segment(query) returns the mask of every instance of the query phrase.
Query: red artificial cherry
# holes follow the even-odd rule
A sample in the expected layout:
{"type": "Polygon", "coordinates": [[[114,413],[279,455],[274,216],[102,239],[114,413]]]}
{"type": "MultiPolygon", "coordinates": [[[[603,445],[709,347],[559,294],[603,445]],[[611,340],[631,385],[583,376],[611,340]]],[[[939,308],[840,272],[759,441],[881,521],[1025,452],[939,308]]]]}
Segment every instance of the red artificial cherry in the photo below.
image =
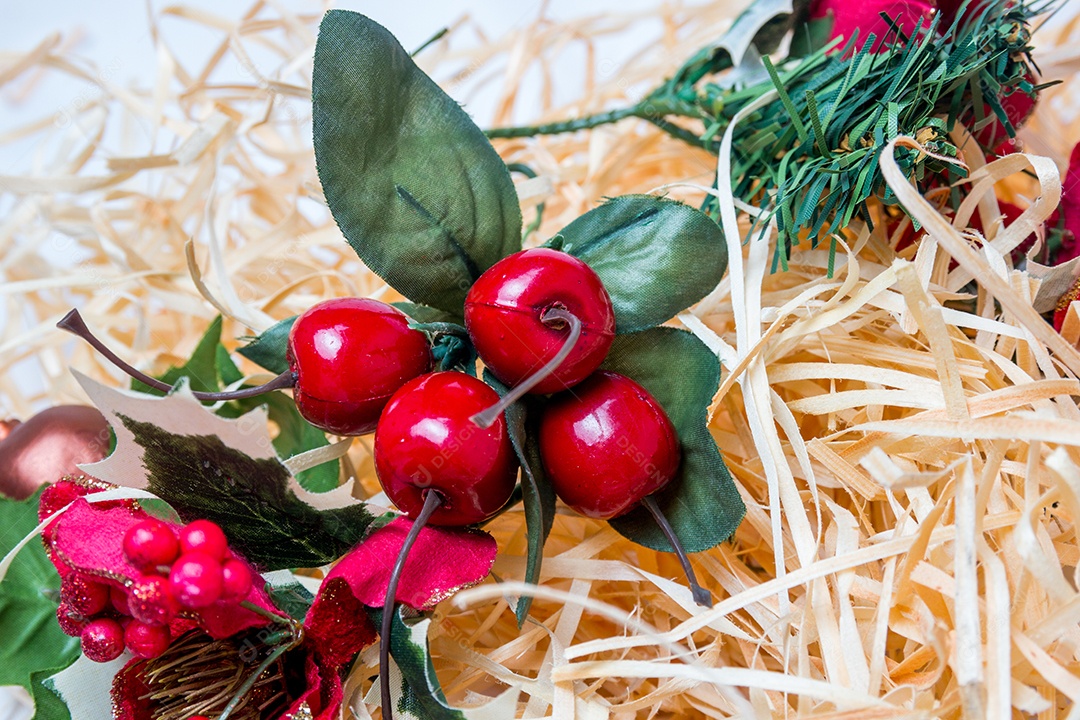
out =
{"type": "Polygon", "coordinates": [[[543,412],[539,428],[539,449],[545,469],[555,491],[564,502],[580,514],[590,517],[608,519],[620,516],[634,508],[642,499],[667,485],[678,471],[681,452],[676,431],[659,403],[637,382],[617,373],[600,371],[568,393],[553,397],[543,412]]]}
{"type": "Polygon", "coordinates": [[[555,492],[568,505],[585,516],[608,519],[621,516],[641,504],[649,511],[667,538],[682,565],[695,601],[704,606],[712,606],[711,594],[699,584],[684,548],[653,495],[670,483],[677,473],[682,457],[676,430],[659,402],[643,387],[632,379],[614,372],[599,371],[569,392],[554,396],[545,408],[539,426],[539,449],[542,462],[555,492]]]}
{"type": "Polygon", "coordinates": [[[99,618],[88,623],[83,629],[81,635],[82,652],[91,660],[101,663],[113,660],[120,656],[124,650],[124,632],[120,624],[115,620],[108,618],[99,618]]]}
{"type": "Polygon", "coordinates": [[[528,390],[534,394],[548,394],[572,387],[593,372],[605,358],[615,334],[615,316],[611,300],[599,277],[585,262],[564,252],[548,248],[532,248],[506,257],[484,272],[468,292],[465,303],[465,324],[479,356],[495,376],[512,387],[521,384],[559,354],[571,335],[572,322],[580,322],[580,337],[559,364],[528,390]],[[559,313],[551,314],[554,309],[573,316],[573,321],[559,313]]]}
{"type": "Polygon", "coordinates": [[[458,371],[444,371],[421,376],[402,386],[385,407],[375,434],[374,453],[377,474],[387,495],[405,513],[415,519],[419,514],[429,491],[435,490],[443,501],[430,520],[437,525],[466,526],[484,521],[501,509],[509,499],[515,485],[516,461],[504,418],[500,415],[490,427],[480,429],[470,420],[471,416],[499,401],[498,394],[484,382],[458,371]]]}
{"type": "Polygon", "coordinates": [[[72,573],[63,580],[61,587],[61,601],[67,604],[71,611],[88,618],[98,614],[108,606],[109,600],[109,586],[95,581],[81,574],[72,573]]]}
{"type": "MultiPolygon", "coordinates": [[[[391,572],[383,609],[380,645],[380,667],[389,668],[389,641],[396,591],[408,554],[418,535],[427,524],[463,526],[483,522],[507,504],[515,484],[517,463],[502,412],[495,415],[490,423],[479,427],[472,417],[499,402],[499,395],[485,383],[463,372],[443,371],[422,376],[403,385],[387,404],[379,420],[373,447],[377,474],[389,498],[414,521],[391,572]]],[[[393,718],[388,673],[381,673],[383,718],[393,718]]]]}
{"type": "Polygon", "coordinates": [[[139,658],[148,659],[157,657],[164,653],[170,644],[171,638],[169,629],[162,625],[143,623],[132,619],[124,629],[124,642],[128,650],[139,658]]]}
{"type": "Polygon", "coordinates": [[[173,565],[169,579],[170,591],[180,605],[186,608],[195,609],[209,606],[221,598],[223,587],[222,567],[220,562],[212,556],[196,551],[182,555],[173,565]]]}
{"type": "Polygon", "coordinates": [[[146,572],[156,572],[158,567],[170,565],[180,554],[180,545],[173,528],[158,519],[148,518],[131,527],[125,535],[123,542],[124,556],[130,564],[146,572]]]}
{"type": "Polygon", "coordinates": [[[172,594],[169,582],[166,578],[159,576],[151,576],[133,583],[129,589],[127,601],[131,616],[141,622],[151,624],[168,624],[179,608],[172,594]]]}
{"type": "Polygon", "coordinates": [[[241,600],[248,595],[253,585],[251,573],[243,562],[235,559],[227,559],[222,566],[223,590],[223,598],[227,600],[241,600]]]}
{"type": "Polygon", "coordinates": [[[315,426],[338,435],[359,435],[373,432],[383,408],[392,394],[405,383],[430,369],[432,360],[430,345],[423,333],[409,327],[409,318],[392,306],[375,300],[356,298],[340,298],[319,303],[297,318],[290,332],[287,354],[289,365],[296,376],[294,398],[299,412],[315,426]]]}
{"type": "Polygon", "coordinates": [[[73,637],[79,637],[88,623],[86,618],[72,609],[67,603],[62,601],[59,605],[56,612],[58,623],[62,631],[67,635],[73,637]]]}
{"type": "Polygon", "coordinates": [[[209,556],[220,562],[224,560],[228,549],[227,539],[223,531],[216,523],[203,519],[192,522],[181,529],[179,541],[181,551],[185,554],[192,552],[200,552],[209,556]]]}

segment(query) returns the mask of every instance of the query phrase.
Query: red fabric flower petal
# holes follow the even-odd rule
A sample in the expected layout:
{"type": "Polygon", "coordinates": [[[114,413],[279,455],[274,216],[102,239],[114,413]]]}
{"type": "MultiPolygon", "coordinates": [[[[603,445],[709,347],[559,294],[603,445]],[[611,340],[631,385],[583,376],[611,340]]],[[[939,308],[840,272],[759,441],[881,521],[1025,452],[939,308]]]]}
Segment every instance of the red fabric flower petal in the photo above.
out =
{"type": "MultiPolygon", "coordinates": [[[[460,589],[482,582],[495,560],[497,545],[491,536],[479,530],[467,530],[428,526],[421,531],[405,565],[396,594],[396,601],[418,610],[428,610],[460,589]]],[[[347,581],[357,599],[365,605],[379,607],[383,605],[391,571],[413,522],[407,518],[400,517],[372,533],[338,563],[327,576],[327,580],[341,577],[347,581]]]]}
{"type": "Polygon", "coordinates": [[[1061,264],[1080,255],[1080,197],[1080,142],[1071,151],[1069,166],[1063,180],[1063,191],[1059,209],[1063,223],[1064,235],[1062,245],[1055,258],[1055,264],[1061,264]]]}
{"type": "Polygon", "coordinates": [[[308,639],[324,661],[333,666],[339,666],[347,662],[361,650],[376,641],[377,631],[366,613],[364,605],[357,599],[346,581],[338,576],[324,582],[305,620],[305,631],[308,639]]]}
{"type": "MultiPolygon", "coordinates": [[[[48,543],[53,561],[62,575],[75,570],[121,588],[149,577],[126,561],[123,551],[123,538],[129,528],[150,516],[140,508],[127,506],[100,508],[79,497],[50,527],[48,543]]],[[[184,613],[187,619],[178,618],[171,627],[174,637],[189,629],[193,620],[214,638],[224,638],[249,628],[265,625],[269,620],[235,604],[220,601],[208,607],[184,613]]],[[[245,600],[269,611],[277,612],[261,584],[256,581],[245,600]]],[[[257,572],[249,566],[252,577],[258,577],[257,572]]],[[[173,523],[165,523],[177,530],[181,527],[173,523]]]]}

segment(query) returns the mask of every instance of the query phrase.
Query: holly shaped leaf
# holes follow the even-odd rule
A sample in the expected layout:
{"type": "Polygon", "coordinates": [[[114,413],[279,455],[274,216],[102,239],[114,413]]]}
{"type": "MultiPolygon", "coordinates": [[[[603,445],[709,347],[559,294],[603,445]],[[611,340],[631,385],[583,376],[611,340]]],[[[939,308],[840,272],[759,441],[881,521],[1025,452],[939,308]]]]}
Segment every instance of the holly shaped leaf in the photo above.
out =
{"type": "MultiPolygon", "coordinates": [[[[55,672],[73,662],[79,656],[79,641],[64,634],[57,623],[56,612],[59,602],[60,577],[47,557],[41,542],[30,542],[18,552],[0,585],[0,653],[0,685],[18,685],[34,693],[32,680],[35,673],[48,670],[55,672]]],[[[42,489],[23,502],[0,497],[0,525],[5,529],[0,535],[0,557],[5,556],[38,525],[38,504],[42,489]]]]}
{"type": "MultiPolygon", "coordinates": [[[[678,473],[668,486],[656,494],[657,501],[688,553],[704,551],[728,539],[736,530],[745,514],[745,506],[732,480],[708,427],[707,408],[718,387],[720,370],[716,356],[694,335],[676,328],[661,327],[616,337],[602,368],[628,376],[642,385],[663,407],[678,432],[683,457],[678,473]]],[[[673,549],[647,510],[640,506],[628,514],[611,520],[612,527],[627,538],[652,549],[669,552],[673,549]]]]}
{"type": "MultiPolygon", "coordinates": [[[[225,403],[215,412],[224,417],[237,417],[264,403],[268,406],[269,417],[278,427],[279,431],[272,442],[281,458],[287,458],[329,444],[324,433],[301,417],[292,399],[278,391],[255,397],[225,403]]],[[[171,368],[157,379],[174,386],[181,378],[187,378],[191,390],[207,392],[215,392],[242,379],[243,375],[233,362],[221,341],[222,318],[218,316],[207,329],[190,358],[181,366],[171,368]]],[[[339,465],[335,460],[305,470],[297,474],[297,479],[304,488],[316,492],[326,492],[338,486],[339,465]]],[[[132,390],[163,397],[164,393],[137,380],[132,380],[132,390]]],[[[284,358],[284,344],[282,344],[282,358],[284,358]]],[[[284,372],[287,366],[277,373],[284,372]]]]}
{"type": "Polygon", "coordinates": [[[34,672],[31,677],[30,693],[34,703],[34,711],[33,720],[71,720],[71,714],[67,706],[55,691],[45,685],[45,681],[65,669],[66,665],[61,667],[51,668],[34,672]]]}
{"type": "Polygon", "coordinates": [[[332,9],[323,17],[315,50],[312,86],[314,145],[318,173],[328,205],[346,240],[370,268],[410,300],[460,315],[468,288],[484,270],[521,247],[522,216],[509,171],[481,131],[459,105],[422,72],[388,30],[359,13],[332,9]]]}
{"type": "MultiPolygon", "coordinates": [[[[456,708],[448,704],[431,661],[427,639],[431,618],[404,620],[399,607],[395,612],[392,624],[390,653],[392,658],[391,667],[381,671],[391,673],[393,703],[397,720],[502,720],[515,716],[519,690],[511,689],[480,707],[456,708]]],[[[379,705],[379,683],[375,683],[363,702],[379,705]]],[[[368,609],[369,614],[375,627],[381,626],[381,609],[368,609]]]]}
{"type": "MultiPolygon", "coordinates": [[[[555,492],[546,477],[537,446],[538,433],[535,424],[535,412],[530,415],[527,410],[528,397],[509,405],[504,413],[510,438],[521,469],[521,492],[526,522],[527,548],[525,582],[535,584],[539,582],[544,546],[552,528],[556,506],[555,492]]],[[[532,603],[532,596],[526,595],[519,598],[515,611],[519,627],[523,625],[532,603]]],[[[485,368],[484,380],[502,396],[510,390],[485,368]]]]}
{"type": "Polygon", "coordinates": [[[198,518],[211,519],[222,527],[234,549],[264,571],[286,568],[321,566],[341,556],[361,538],[374,516],[351,495],[352,482],[330,492],[315,494],[304,490],[275,455],[268,431],[266,409],[262,406],[234,420],[216,416],[194,399],[183,382],[172,394],[163,398],[110,389],[76,372],[76,378],[113,428],[117,437],[117,449],[104,461],[83,467],[90,475],[116,485],[148,490],[170,504],[185,522],[198,518]]]}
{"type": "Polygon", "coordinates": [[[614,198],[570,223],[548,243],[586,262],[600,277],[612,300],[618,333],[630,333],[659,325],[700,300],[716,287],[727,268],[727,249],[720,227],[702,212],[681,203],[648,195],[631,195],[614,198]]]}

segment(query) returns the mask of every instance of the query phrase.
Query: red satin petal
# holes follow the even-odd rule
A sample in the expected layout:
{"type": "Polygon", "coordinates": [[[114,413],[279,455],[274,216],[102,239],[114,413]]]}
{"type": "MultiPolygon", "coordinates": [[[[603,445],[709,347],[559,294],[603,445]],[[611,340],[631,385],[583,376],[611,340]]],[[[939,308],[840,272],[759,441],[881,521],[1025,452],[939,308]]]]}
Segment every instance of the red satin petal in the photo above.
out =
{"type": "MultiPolygon", "coordinates": [[[[100,508],[80,498],[50,526],[50,541],[51,557],[62,574],[74,569],[122,588],[147,576],[125,560],[123,552],[123,538],[130,527],[150,516],[140,509],[125,506],[100,508]]],[[[169,627],[175,638],[192,627],[194,621],[215,639],[225,638],[249,628],[265,625],[269,620],[235,604],[220,601],[196,612],[186,612],[187,618],[179,618],[169,627]]],[[[261,583],[256,582],[245,599],[268,611],[277,612],[261,583]]],[[[248,565],[253,577],[257,577],[257,571],[248,565]]],[[[177,530],[180,526],[174,523],[165,523],[177,530]]]]}
{"type": "MultiPolygon", "coordinates": [[[[418,610],[427,610],[461,589],[481,582],[487,575],[496,557],[497,545],[491,536],[479,530],[466,530],[429,526],[422,530],[408,557],[396,594],[396,601],[418,610]]],[[[401,517],[372,533],[338,563],[327,576],[327,580],[340,577],[347,581],[357,599],[365,605],[379,607],[383,605],[390,575],[406,536],[412,526],[412,520],[401,517]]]]}

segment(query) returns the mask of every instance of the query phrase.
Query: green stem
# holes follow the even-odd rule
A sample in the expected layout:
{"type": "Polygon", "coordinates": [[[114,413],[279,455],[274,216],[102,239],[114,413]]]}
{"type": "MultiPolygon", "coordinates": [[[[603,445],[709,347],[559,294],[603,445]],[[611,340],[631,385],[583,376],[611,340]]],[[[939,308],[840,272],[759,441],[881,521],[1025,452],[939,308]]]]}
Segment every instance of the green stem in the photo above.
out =
{"type": "Polygon", "coordinates": [[[530,137],[538,135],[551,135],[575,132],[581,130],[590,129],[603,125],[613,123],[626,118],[637,116],[640,111],[638,105],[595,114],[573,119],[532,126],[508,127],[490,129],[485,132],[489,138],[509,138],[530,137]]]}

